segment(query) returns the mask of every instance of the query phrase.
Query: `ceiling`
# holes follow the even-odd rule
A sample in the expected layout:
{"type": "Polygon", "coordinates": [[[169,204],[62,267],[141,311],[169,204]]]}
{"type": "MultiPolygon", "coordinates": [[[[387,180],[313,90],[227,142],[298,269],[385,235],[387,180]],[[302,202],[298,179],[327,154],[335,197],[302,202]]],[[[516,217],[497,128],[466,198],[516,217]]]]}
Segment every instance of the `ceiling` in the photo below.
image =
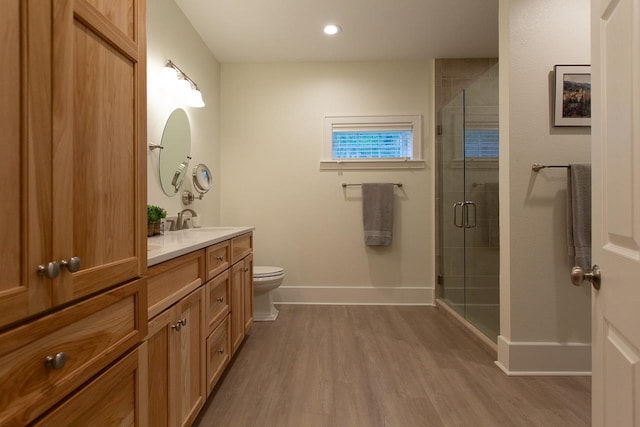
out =
{"type": "Polygon", "coordinates": [[[216,58],[222,63],[245,62],[351,61],[376,60],[406,60],[442,58],[498,57],[498,0],[175,0],[216,58]],[[323,34],[322,29],[326,23],[336,23],[342,27],[342,32],[332,38],[323,34]]]}

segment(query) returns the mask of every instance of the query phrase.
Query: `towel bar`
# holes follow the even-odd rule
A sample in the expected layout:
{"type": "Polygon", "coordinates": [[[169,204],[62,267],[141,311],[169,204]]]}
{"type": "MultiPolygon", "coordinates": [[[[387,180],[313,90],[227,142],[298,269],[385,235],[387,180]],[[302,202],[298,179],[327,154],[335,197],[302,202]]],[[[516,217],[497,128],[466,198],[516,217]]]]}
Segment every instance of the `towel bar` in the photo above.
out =
{"type": "MultiPolygon", "coordinates": [[[[362,186],[362,183],[341,183],[342,187],[345,188],[349,186],[362,186]]],[[[404,185],[401,183],[393,183],[393,185],[398,187],[402,187],[404,185]]]]}
{"type": "Polygon", "coordinates": [[[534,163],[532,166],[532,170],[536,172],[537,172],[542,169],[547,168],[568,168],[571,166],[569,165],[542,165],[538,163],[534,163]]]}

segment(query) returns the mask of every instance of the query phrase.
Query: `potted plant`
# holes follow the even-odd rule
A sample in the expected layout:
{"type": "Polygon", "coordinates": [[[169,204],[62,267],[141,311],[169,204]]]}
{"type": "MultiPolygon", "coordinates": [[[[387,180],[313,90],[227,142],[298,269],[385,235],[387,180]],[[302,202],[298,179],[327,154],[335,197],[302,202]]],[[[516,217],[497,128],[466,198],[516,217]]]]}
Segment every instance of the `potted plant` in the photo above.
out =
{"type": "Polygon", "coordinates": [[[160,228],[161,220],[165,218],[167,214],[165,210],[158,206],[152,205],[147,205],[148,223],[148,237],[155,235],[160,234],[160,228]]]}

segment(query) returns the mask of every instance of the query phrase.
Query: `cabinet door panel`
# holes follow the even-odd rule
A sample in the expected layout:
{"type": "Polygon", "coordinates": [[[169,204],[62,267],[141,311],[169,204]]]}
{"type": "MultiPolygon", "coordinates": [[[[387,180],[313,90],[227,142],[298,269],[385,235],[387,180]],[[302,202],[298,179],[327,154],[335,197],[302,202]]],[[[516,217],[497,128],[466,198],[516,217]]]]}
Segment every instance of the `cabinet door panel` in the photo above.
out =
{"type": "Polygon", "coordinates": [[[244,324],[244,328],[245,334],[251,326],[253,322],[253,302],[254,298],[253,279],[253,254],[249,254],[243,261],[244,266],[243,273],[243,284],[244,302],[243,306],[244,324]]]}
{"type": "Polygon", "coordinates": [[[4,68],[0,76],[0,128],[3,134],[0,153],[4,165],[0,168],[3,202],[0,206],[0,272],[0,327],[47,308],[51,303],[51,280],[36,275],[36,266],[52,262],[51,243],[51,67],[50,55],[51,7],[47,4],[31,7],[31,3],[20,0],[3,1],[0,19],[2,45],[0,60],[4,68]]]}
{"type": "Polygon", "coordinates": [[[177,306],[178,320],[182,322],[182,326],[178,332],[174,334],[176,353],[179,362],[176,379],[176,394],[172,394],[176,400],[178,421],[177,425],[183,426],[191,424],[204,404],[206,394],[205,348],[206,344],[204,310],[204,291],[202,287],[180,301],[177,306]]]}
{"type": "MultiPolygon", "coordinates": [[[[129,39],[117,37],[121,32],[113,23],[80,0],[57,0],[54,27],[54,42],[59,48],[54,53],[54,78],[53,107],[55,119],[53,125],[53,164],[65,166],[53,170],[53,251],[56,258],[80,257],[81,271],[61,274],[60,285],[55,287],[54,304],[62,303],[97,291],[140,275],[146,266],[143,213],[146,200],[143,183],[146,161],[142,154],[146,119],[141,113],[144,109],[144,45],[139,42],[137,52],[132,50],[129,39]]],[[[135,0],[135,10],[140,14],[143,2],[135,0]]],[[[127,6],[118,1],[109,7],[127,6]]],[[[137,41],[144,42],[144,36],[139,36],[137,41]]]]}
{"type": "Polygon", "coordinates": [[[243,285],[244,265],[241,261],[232,266],[231,271],[231,332],[232,356],[236,352],[244,337],[244,321],[243,304],[244,300],[243,291],[243,285]]]}
{"type": "Polygon", "coordinates": [[[147,365],[148,369],[148,388],[147,393],[149,426],[160,427],[167,427],[171,425],[169,421],[173,414],[171,407],[170,386],[171,360],[172,335],[175,331],[171,327],[174,315],[174,308],[163,312],[149,322],[149,332],[146,340],[148,353],[147,365]]]}

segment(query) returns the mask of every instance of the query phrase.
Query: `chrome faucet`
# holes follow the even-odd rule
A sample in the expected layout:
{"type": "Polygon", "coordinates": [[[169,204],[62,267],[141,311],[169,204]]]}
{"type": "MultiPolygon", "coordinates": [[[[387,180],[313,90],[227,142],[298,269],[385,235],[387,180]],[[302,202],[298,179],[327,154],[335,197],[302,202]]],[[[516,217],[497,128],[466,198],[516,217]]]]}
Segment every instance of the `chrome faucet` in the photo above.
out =
{"type": "Polygon", "coordinates": [[[176,221],[175,230],[180,230],[184,229],[189,228],[188,223],[185,222],[189,219],[189,218],[187,218],[183,220],[183,214],[188,212],[191,214],[190,218],[193,218],[198,216],[196,212],[189,208],[185,208],[187,209],[184,209],[178,213],[176,221]]]}

